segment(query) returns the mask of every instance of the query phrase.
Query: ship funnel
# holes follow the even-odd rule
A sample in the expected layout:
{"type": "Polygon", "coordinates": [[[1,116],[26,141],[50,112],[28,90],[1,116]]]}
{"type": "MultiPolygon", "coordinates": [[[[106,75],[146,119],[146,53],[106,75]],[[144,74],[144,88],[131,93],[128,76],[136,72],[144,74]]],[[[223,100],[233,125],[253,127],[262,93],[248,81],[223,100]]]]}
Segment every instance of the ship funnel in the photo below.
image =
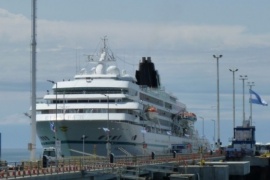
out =
{"type": "Polygon", "coordinates": [[[155,69],[154,63],[151,62],[151,57],[142,57],[142,60],[139,65],[139,70],[136,71],[136,77],[138,86],[139,85],[145,85],[152,88],[158,88],[160,85],[160,80],[158,72],[155,69]]]}

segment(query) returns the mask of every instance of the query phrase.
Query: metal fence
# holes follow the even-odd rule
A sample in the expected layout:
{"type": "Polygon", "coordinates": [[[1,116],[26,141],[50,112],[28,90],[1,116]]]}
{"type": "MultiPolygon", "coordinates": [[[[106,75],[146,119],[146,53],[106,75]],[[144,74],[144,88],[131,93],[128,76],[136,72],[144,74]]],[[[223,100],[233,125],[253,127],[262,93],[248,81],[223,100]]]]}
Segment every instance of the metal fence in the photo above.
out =
{"type": "Polygon", "coordinates": [[[39,176],[47,175],[51,174],[68,173],[72,173],[82,171],[99,171],[97,170],[105,171],[111,173],[121,173],[120,171],[125,170],[127,166],[137,166],[159,164],[169,163],[173,163],[177,165],[184,165],[193,164],[197,162],[201,159],[208,159],[223,156],[219,154],[182,154],[162,155],[158,155],[152,154],[149,156],[134,156],[128,157],[129,156],[115,157],[114,156],[105,158],[83,156],[85,157],[74,157],[59,159],[55,161],[47,162],[40,160],[33,162],[34,161],[12,162],[1,162],[0,170],[0,178],[9,179],[20,177],[39,176]]]}

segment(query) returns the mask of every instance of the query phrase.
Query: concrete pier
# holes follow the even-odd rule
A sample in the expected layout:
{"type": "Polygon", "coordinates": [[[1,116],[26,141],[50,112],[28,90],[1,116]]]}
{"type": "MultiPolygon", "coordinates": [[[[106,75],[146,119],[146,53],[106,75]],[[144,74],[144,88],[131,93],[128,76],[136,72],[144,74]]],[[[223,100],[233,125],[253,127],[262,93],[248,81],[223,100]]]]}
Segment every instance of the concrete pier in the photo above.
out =
{"type": "Polygon", "coordinates": [[[197,178],[195,174],[173,174],[169,176],[170,180],[197,180],[197,178]]]}
{"type": "Polygon", "coordinates": [[[211,166],[224,165],[229,167],[229,175],[233,175],[244,176],[250,173],[250,162],[248,161],[228,161],[224,162],[205,162],[205,165],[211,166]]]}
{"type": "Polygon", "coordinates": [[[222,165],[206,166],[192,165],[187,167],[183,166],[178,167],[178,171],[179,173],[188,174],[194,174],[196,178],[196,179],[205,180],[229,180],[229,166],[227,165],[222,165]]]}
{"type": "Polygon", "coordinates": [[[244,161],[248,161],[250,162],[250,166],[259,166],[263,167],[270,166],[270,159],[268,158],[257,156],[254,157],[250,156],[245,156],[247,157],[243,157],[242,160],[244,161]]]}

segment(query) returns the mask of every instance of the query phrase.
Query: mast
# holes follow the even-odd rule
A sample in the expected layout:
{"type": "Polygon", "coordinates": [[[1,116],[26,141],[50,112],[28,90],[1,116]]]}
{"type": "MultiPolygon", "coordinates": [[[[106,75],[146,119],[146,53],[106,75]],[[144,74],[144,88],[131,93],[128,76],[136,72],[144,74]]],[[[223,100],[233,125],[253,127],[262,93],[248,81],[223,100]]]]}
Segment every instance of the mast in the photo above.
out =
{"type": "Polygon", "coordinates": [[[32,49],[32,59],[31,57],[32,63],[32,79],[31,77],[32,85],[32,95],[31,106],[32,107],[31,114],[31,136],[30,155],[30,160],[35,160],[36,148],[36,21],[36,0],[32,0],[32,41],[31,45],[32,49]]]}
{"type": "Polygon", "coordinates": [[[107,47],[106,43],[107,39],[108,41],[107,36],[104,36],[104,38],[102,38],[103,44],[103,51],[106,51],[107,47]]]}

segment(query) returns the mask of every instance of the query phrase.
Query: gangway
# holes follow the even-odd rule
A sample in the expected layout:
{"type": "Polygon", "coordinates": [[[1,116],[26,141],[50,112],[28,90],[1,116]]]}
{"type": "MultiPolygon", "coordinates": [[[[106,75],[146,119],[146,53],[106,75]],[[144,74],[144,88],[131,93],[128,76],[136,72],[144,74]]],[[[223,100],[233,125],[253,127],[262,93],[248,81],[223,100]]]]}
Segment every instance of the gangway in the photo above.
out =
{"type": "Polygon", "coordinates": [[[103,156],[99,156],[97,155],[84,152],[72,149],[70,149],[70,151],[80,154],[89,156],[93,157],[106,158],[103,156]]]}
{"type": "Polygon", "coordinates": [[[130,157],[134,156],[122,147],[118,147],[119,150],[125,154],[130,157]]]}

